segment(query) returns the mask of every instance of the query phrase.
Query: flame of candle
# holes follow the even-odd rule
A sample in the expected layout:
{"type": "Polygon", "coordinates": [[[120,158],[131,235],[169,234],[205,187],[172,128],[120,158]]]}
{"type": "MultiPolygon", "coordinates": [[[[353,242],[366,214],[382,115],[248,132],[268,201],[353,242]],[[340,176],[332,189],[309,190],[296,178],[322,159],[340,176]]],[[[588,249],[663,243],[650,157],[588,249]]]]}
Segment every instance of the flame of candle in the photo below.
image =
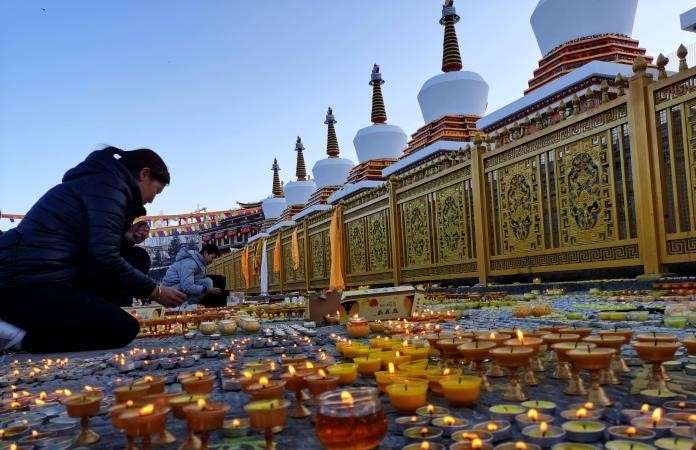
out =
{"type": "Polygon", "coordinates": [[[139,409],[139,415],[144,416],[152,414],[154,411],[154,404],[148,404],[139,409]]]}
{"type": "Polygon", "coordinates": [[[431,415],[434,413],[434,406],[432,404],[428,404],[426,408],[427,413],[431,415]]]}
{"type": "Polygon", "coordinates": [[[204,377],[204,373],[200,371],[196,371],[194,375],[198,380],[200,380],[204,377]]]}
{"type": "Polygon", "coordinates": [[[203,410],[206,406],[207,403],[206,400],[201,398],[197,400],[197,407],[201,410],[203,410]]]}
{"type": "Polygon", "coordinates": [[[37,406],[41,406],[45,405],[45,401],[44,401],[41,399],[37,398],[36,400],[35,398],[35,403],[37,406]]]}
{"type": "Polygon", "coordinates": [[[496,335],[495,336],[495,332],[491,332],[489,336],[490,339],[495,339],[496,335]]]}
{"type": "Polygon", "coordinates": [[[633,437],[637,434],[637,429],[634,427],[628,427],[625,431],[627,436],[632,438],[633,437]]]}
{"type": "Polygon", "coordinates": [[[487,431],[492,432],[497,431],[498,429],[498,425],[495,423],[491,422],[487,424],[487,431]]]}
{"type": "Polygon", "coordinates": [[[594,404],[591,402],[587,402],[582,406],[586,409],[589,410],[593,410],[594,408],[594,404]]]}
{"type": "Polygon", "coordinates": [[[586,417],[588,413],[587,409],[583,408],[579,408],[576,412],[576,418],[580,419],[586,417]]]}
{"type": "Polygon", "coordinates": [[[524,335],[521,329],[517,329],[516,332],[517,338],[521,344],[522,343],[524,342],[524,335]]]}
{"type": "Polygon", "coordinates": [[[131,408],[134,404],[135,403],[131,400],[127,400],[126,404],[126,408],[131,408]]]}
{"type": "Polygon", "coordinates": [[[288,368],[288,372],[290,375],[291,376],[295,376],[296,372],[296,371],[293,365],[289,365],[288,368]]]}
{"type": "Polygon", "coordinates": [[[398,359],[400,357],[400,353],[401,352],[397,351],[396,350],[395,355],[398,359]]]}
{"type": "Polygon", "coordinates": [[[538,420],[538,411],[535,409],[530,409],[527,414],[528,419],[533,422],[539,421],[538,420]]]}
{"type": "Polygon", "coordinates": [[[39,395],[39,399],[44,400],[46,400],[47,396],[47,393],[45,391],[41,391],[39,395]]]}
{"type": "Polygon", "coordinates": [[[145,382],[148,383],[152,383],[154,380],[152,376],[145,376],[144,379],[145,382]]]}
{"type": "Polygon", "coordinates": [[[38,436],[38,432],[36,430],[32,430],[31,434],[32,436],[32,438],[36,439],[38,436]]]}
{"type": "Polygon", "coordinates": [[[351,392],[345,391],[341,391],[340,396],[340,397],[342,404],[349,406],[353,406],[354,399],[350,393],[351,392]]]}
{"type": "Polygon", "coordinates": [[[527,450],[527,445],[523,442],[519,441],[515,443],[515,450],[527,450]]]}
{"type": "Polygon", "coordinates": [[[323,369],[319,369],[318,371],[318,375],[323,379],[326,378],[326,373],[323,369]]]}
{"type": "Polygon", "coordinates": [[[482,440],[481,439],[477,437],[471,441],[471,448],[474,449],[481,449],[483,446],[482,440]]]}
{"type": "Polygon", "coordinates": [[[646,403],[642,405],[640,409],[641,414],[646,414],[650,412],[650,405],[646,403]]]}
{"type": "Polygon", "coordinates": [[[262,387],[266,387],[269,383],[269,381],[267,377],[262,377],[259,379],[259,383],[262,387]]]}
{"type": "Polygon", "coordinates": [[[313,363],[309,361],[307,361],[305,365],[307,369],[313,369],[314,367],[313,363]]]}
{"type": "Polygon", "coordinates": [[[388,372],[389,374],[393,374],[395,373],[394,364],[391,362],[389,362],[388,365],[388,372]]]}
{"type": "Polygon", "coordinates": [[[422,450],[428,450],[430,449],[430,445],[428,441],[423,441],[420,446],[419,448],[422,450]]]}
{"type": "Polygon", "coordinates": [[[539,428],[543,437],[545,437],[548,431],[548,426],[546,422],[541,422],[539,428]]]}
{"type": "Polygon", "coordinates": [[[9,449],[12,450],[17,450],[20,448],[15,444],[14,443],[10,445],[9,449]]]}
{"type": "Polygon", "coordinates": [[[232,423],[232,427],[235,428],[239,428],[241,426],[241,422],[237,419],[233,419],[232,423]]]}
{"type": "Polygon", "coordinates": [[[245,378],[250,379],[251,379],[253,375],[251,371],[243,371],[242,374],[245,378]]]}
{"type": "Polygon", "coordinates": [[[662,410],[661,408],[657,408],[653,411],[652,416],[653,428],[656,428],[660,421],[661,421],[662,415],[662,410]]]}
{"type": "Polygon", "coordinates": [[[64,389],[63,392],[64,395],[67,396],[71,396],[72,394],[72,392],[68,389],[64,389]]]}
{"type": "Polygon", "coordinates": [[[450,416],[445,416],[443,419],[443,423],[447,426],[451,426],[455,424],[456,421],[454,417],[450,416]]]}
{"type": "Polygon", "coordinates": [[[696,423],[696,414],[692,414],[688,416],[688,421],[692,423],[696,423]]]}

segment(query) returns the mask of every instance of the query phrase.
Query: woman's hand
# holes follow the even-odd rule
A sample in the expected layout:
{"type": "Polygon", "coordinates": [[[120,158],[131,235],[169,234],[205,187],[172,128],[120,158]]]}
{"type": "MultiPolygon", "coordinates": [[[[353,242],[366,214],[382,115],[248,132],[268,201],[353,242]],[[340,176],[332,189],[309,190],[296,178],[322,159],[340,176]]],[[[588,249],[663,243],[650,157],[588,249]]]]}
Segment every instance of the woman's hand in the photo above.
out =
{"type": "Polygon", "coordinates": [[[176,289],[160,285],[158,285],[152,292],[150,295],[150,299],[166,307],[175,307],[180,305],[186,300],[187,296],[183,293],[176,289]]]}

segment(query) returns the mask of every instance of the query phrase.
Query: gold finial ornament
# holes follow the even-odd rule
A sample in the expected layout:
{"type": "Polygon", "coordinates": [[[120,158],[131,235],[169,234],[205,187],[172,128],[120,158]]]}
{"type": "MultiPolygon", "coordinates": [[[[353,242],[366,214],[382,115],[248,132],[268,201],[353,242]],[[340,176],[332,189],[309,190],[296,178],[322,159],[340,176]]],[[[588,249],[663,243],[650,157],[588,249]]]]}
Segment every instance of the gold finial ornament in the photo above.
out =
{"type": "Polygon", "coordinates": [[[273,184],[272,193],[274,197],[283,197],[283,191],[282,186],[280,181],[279,172],[280,168],[277,162],[277,158],[274,158],[274,162],[272,167],[273,175],[273,184]]]}
{"type": "Polygon", "coordinates": [[[572,106],[573,106],[572,110],[572,114],[575,115],[580,114],[580,99],[577,94],[576,92],[573,96],[572,101],[572,106]]]}
{"type": "Polygon", "coordinates": [[[300,136],[298,136],[296,142],[295,150],[297,153],[296,171],[297,181],[305,181],[307,177],[307,174],[304,157],[303,155],[304,147],[302,142],[300,136]]]}
{"type": "Polygon", "coordinates": [[[657,56],[656,63],[658,70],[658,80],[661,80],[667,78],[666,67],[670,60],[661,53],[657,56]]]}
{"type": "Polygon", "coordinates": [[[387,120],[386,110],[381,89],[381,85],[384,84],[379,68],[380,65],[374,64],[369,84],[373,87],[372,100],[371,121],[375,124],[385,123],[387,120]]]}
{"type": "Polygon", "coordinates": [[[647,68],[647,63],[644,57],[639,55],[634,60],[632,68],[634,73],[636,73],[636,74],[645,72],[647,68]]]}
{"type": "Polygon", "coordinates": [[[688,70],[688,66],[686,61],[686,57],[688,53],[688,51],[686,47],[682,44],[681,43],[677,50],[677,55],[679,59],[679,72],[683,71],[688,70]]]}
{"type": "Polygon", "coordinates": [[[332,158],[336,158],[339,156],[340,152],[334,125],[337,122],[334,117],[331,106],[329,107],[326,115],[326,119],[324,123],[327,125],[327,152],[328,156],[332,158]]]}
{"type": "Polygon", "coordinates": [[[585,99],[587,103],[587,109],[589,109],[593,108],[594,104],[594,91],[589,87],[588,87],[585,93],[585,99]]]}
{"type": "Polygon", "coordinates": [[[459,71],[462,67],[462,62],[455,27],[454,25],[461,19],[456,12],[453,0],[445,0],[442,9],[442,17],[439,24],[444,25],[443,57],[442,68],[443,72],[459,71]]]}
{"type": "Polygon", "coordinates": [[[559,117],[560,121],[562,121],[566,119],[566,107],[565,102],[561,99],[561,100],[559,104],[559,117]]]}

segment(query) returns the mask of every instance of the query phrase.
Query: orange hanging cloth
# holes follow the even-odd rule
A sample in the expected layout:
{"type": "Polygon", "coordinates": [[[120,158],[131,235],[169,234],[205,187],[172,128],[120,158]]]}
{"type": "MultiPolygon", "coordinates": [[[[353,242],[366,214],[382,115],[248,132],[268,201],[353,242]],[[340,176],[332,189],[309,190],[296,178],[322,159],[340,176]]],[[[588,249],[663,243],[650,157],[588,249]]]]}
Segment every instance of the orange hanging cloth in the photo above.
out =
{"type": "Polygon", "coordinates": [[[245,246],[242,252],[241,257],[241,274],[244,280],[245,288],[249,289],[251,285],[250,273],[249,268],[249,247],[245,246]]]}
{"type": "Polygon", "coordinates": [[[344,261],[343,250],[343,242],[342,238],[343,230],[343,226],[338,205],[334,210],[331,221],[329,233],[330,241],[330,276],[329,289],[333,291],[341,291],[345,289],[345,283],[343,261],[344,261]]]}
{"type": "Polygon", "coordinates": [[[276,274],[281,272],[282,250],[280,233],[278,233],[273,253],[273,270],[276,274]]]}
{"type": "Polygon", "coordinates": [[[300,266],[300,262],[299,245],[298,241],[297,226],[293,230],[291,242],[291,254],[293,266],[293,270],[298,270],[300,266]]]}

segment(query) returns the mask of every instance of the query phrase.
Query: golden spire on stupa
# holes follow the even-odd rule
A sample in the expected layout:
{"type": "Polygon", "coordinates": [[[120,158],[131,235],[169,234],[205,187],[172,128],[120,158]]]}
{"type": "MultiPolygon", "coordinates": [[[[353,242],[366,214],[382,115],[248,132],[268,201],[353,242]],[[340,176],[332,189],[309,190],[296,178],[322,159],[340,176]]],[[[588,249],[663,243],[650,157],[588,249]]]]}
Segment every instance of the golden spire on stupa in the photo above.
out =
{"type": "Polygon", "coordinates": [[[283,191],[279,175],[280,168],[277,162],[277,158],[274,158],[274,162],[272,167],[273,175],[273,184],[272,193],[274,197],[283,197],[283,191]]]}
{"type": "Polygon", "coordinates": [[[304,147],[300,137],[298,135],[296,142],[295,150],[297,153],[296,171],[297,181],[306,181],[307,175],[304,157],[303,155],[304,147]]]}
{"type": "Polygon", "coordinates": [[[337,123],[333,115],[332,109],[333,108],[329,107],[326,115],[326,119],[324,123],[327,124],[327,153],[330,158],[335,158],[339,157],[340,152],[335,129],[334,124],[337,123]]]}
{"type": "Polygon", "coordinates": [[[373,88],[372,100],[371,121],[375,124],[386,123],[387,117],[383,97],[381,89],[381,85],[384,84],[384,80],[381,78],[381,74],[379,69],[379,65],[374,64],[371,76],[371,80],[369,83],[373,88]]]}
{"type": "Polygon", "coordinates": [[[456,13],[454,5],[454,0],[445,0],[442,9],[442,17],[439,24],[444,25],[443,59],[442,68],[443,72],[459,71],[462,67],[462,63],[459,48],[458,41],[454,25],[461,19],[456,13]]]}

